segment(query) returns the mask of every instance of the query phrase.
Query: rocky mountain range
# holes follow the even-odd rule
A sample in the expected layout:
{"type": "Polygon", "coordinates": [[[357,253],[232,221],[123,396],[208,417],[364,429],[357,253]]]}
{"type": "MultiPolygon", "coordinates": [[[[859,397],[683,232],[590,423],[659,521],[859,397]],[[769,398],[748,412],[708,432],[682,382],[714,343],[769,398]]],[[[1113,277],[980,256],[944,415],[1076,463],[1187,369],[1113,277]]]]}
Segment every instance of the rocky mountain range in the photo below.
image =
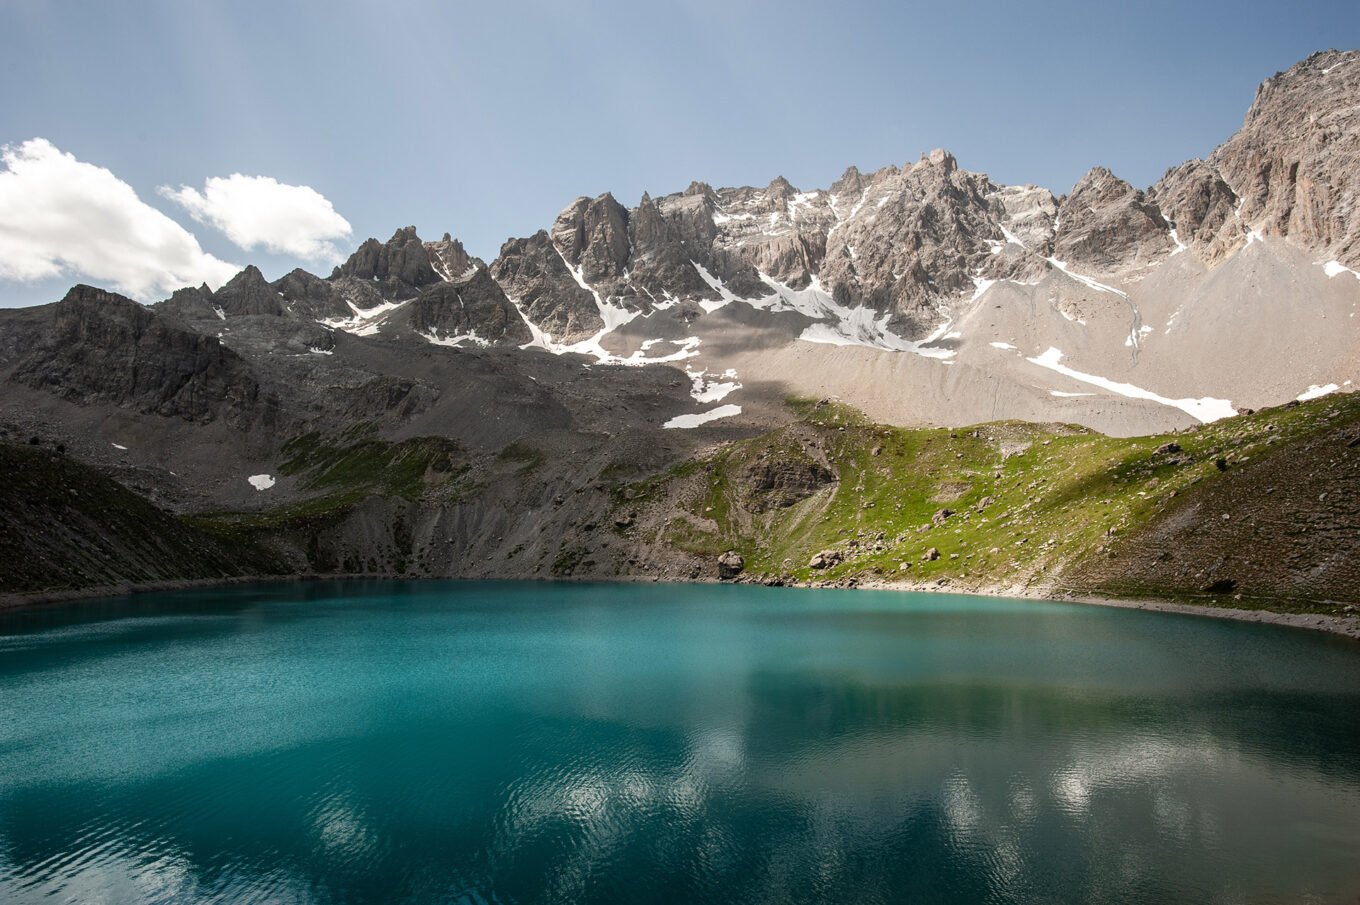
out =
{"type": "MultiPolygon", "coordinates": [[[[800,189],[779,176],[763,187],[717,188],[701,183],[627,207],[610,194],[573,200],[546,230],[507,241],[490,263],[474,257],[451,235],[427,242],[411,226],[363,244],[327,277],[296,270],[272,281],[251,265],[220,288],[187,287],[151,307],[84,285],[50,306],[0,311],[0,426],[10,439],[59,445],[157,505],[178,513],[283,512],[302,518],[323,497],[332,539],[350,552],[328,557],[337,568],[366,548],[393,550],[414,531],[445,538],[435,574],[480,574],[467,557],[504,557],[506,539],[530,530],[553,540],[517,541],[525,549],[557,550],[591,518],[611,518],[617,485],[601,475],[645,476],[794,422],[790,399],[835,399],[886,425],[955,427],[1007,420],[1073,424],[1123,438],[1177,430],[1351,388],[1360,359],[1360,51],[1318,53],[1261,84],[1241,129],[1202,160],[1186,161],[1143,190],[1096,166],[1063,196],[1034,185],[1001,186],[940,150],[866,174],[851,166],[827,188],[800,189]],[[431,472],[400,492],[352,470],[431,436],[456,445],[457,469],[431,472]],[[298,453],[303,436],[333,451],[383,444],[379,458],[321,464],[298,453]],[[338,511],[331,490],[349,493],[338,511]]],[[[285,543],[299,570],[315,566],[316,533],[285,543]]],[[[388,570],[391,556],[374,553],[357,571],[388,570]]]]}
{"type": "Polygon", "coordinates": [[[610,194],[572,201],[547,230],[506,242],[490,264],[474,258],[451,236],[425,243],[408,226],[383,243],[371,238],[327,278],[298,270],[270,283],[252,266],[218,290],[183,289],[157,310],[234,345],[242,318],[280,317],[274,331],[328,352],[335,332],[466,348],[500,346],[586,354],[602,363],[683,362],[690,373],[736,374],[739,383],[781,383],[791,393],[839,396],[890,422],[957,424],[1002,417],[1075,421],[1112,433],[1137,434],[1276,403],[1351,380],[1357,353],[1350,322],[1360,283],[1360,229],[1353,209],[1360,186],[1360,74],[1355,52],[1316,54],[1263,83],[1241,129],[1203,160],[1188,161],[1142,191],[1097,166],[1063,196],[1036,186],[1005,186],[964,168],[943,149],[866,174],[852,167],[826,189],[800,190],[779,176],[762,188],[714,188],[702,183],[627,208],[610,194]]]}

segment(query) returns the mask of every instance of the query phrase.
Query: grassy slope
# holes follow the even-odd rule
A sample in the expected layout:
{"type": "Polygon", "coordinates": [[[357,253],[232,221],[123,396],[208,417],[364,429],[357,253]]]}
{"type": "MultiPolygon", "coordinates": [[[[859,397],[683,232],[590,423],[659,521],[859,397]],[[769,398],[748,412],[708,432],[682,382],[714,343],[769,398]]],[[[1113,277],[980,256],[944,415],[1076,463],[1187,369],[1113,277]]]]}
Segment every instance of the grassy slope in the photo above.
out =
{"type": "MultiPolygon", "coordinates": [[[[1289,452],[1331,432],[1360,437],[1360,395],[1339,395],[1305,404],[1278,408],[1170,435],[1127,439],[1110,438],[1079,427],[1001,423],[951,431],[893,428],[871,423],[844,406],[795,401],[802,421],[789,429],[725,447],[702,463],[691,463],[630,490],[636,500],[670,496],[678,506],[657,535],[678,548],[707,557],[732,548],[743,554],[748,572],[800,580],[877,579],[996,588],[1030,586],[1077,592],[1138,592],[1191,600],[1209,595],[1205,587],[1187,579],[1123,581],[1120,573],[1091,565],[1118,552],[1121,545],[1188,507],[1210,488],[1254,462],[1262,480],[1291,480],[1289,452]],[[826,457],[840,480],[794,506],[754,512],[747,474],[760,456],[787,455],[790,448],[826,457]],[[825,571],[808,567],[812,555],[826,548],[844,553],[846,561],[825,571]],[[932,524],[932,516],[946,507],[955,513],[932,524]],[[939,550],[939,559],[925,559],[930,547],[939,550]],[[1181,450],[1157,452],[1172,442],[1181,450]]],[[[1232,604],[1332,610],[1327,598],[1354,599],[1360,589],[1330,588],[1275,593],[1281,584],[1264,581],[1231,590],[1244,595],[1232,604]]],[[[1360,538],[1345,535],[1344,518],[1341,533],[1331,540],[1354,549],[1360,538]]],[[[1338,486],[1335,499],[1354,498],[1356,487],[1338,486]]],[[[1342,442],[1332,447],[1360,454],[1342,442]]]]}

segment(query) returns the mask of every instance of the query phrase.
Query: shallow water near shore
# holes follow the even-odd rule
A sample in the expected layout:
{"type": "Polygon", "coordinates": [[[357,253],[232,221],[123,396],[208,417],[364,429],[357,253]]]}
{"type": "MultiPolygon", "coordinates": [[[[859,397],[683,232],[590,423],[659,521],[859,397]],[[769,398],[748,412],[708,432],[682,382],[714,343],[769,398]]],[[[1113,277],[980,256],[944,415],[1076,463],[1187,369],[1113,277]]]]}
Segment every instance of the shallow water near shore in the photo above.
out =
{"type": "Polygon", "coordinates": [[[753,587],[512,583],[324,582],[200,589],[0,614],[0,902],[791,902],[1353,902],[1360,893],[1360,647],[1343,639],[1271,626],[1070,604],[887,592],[812,591],[753,587]]]}

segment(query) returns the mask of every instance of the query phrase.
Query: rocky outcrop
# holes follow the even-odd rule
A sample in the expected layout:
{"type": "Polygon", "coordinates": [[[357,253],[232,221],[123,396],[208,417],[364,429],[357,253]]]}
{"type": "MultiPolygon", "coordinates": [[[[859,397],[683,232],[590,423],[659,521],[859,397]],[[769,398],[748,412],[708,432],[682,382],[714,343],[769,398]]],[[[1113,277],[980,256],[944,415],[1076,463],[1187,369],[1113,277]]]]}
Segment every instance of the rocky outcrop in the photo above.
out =
{"type": "Polygon", "coordinates": [[[285,307],[292,315],[311,320],[342,319],[352,316],[353,312],[346,300],[348,296],[345,290],[353,286],[352,293],[363,293],[359,299],[364,303],[354,306],[361,309],[371,308],[382,303],[382,298],[372,286],[357,280],[342,279],[333,281],[323,279],[301,269],[295,269],[271,285],[284,301],[285,307]]]}
{"type": "Polygon", "coordinates": [[[1088,172],[1061,203],[1058,213],[1059,228],[1054,241],[1053,257],[1077,268],[1109,273],[1146,265],[1165,258],[1175,246],[1170,236],[1170,227],[1156,205],[1143,194],[1105,168],[1097,167],[1088,172]]]}
{"type": "Polygon", "coordinates": [[[607,192],[594,199],[582,197],[560,213],[551,230],[552,244],[571,267],[577,268],[584,280],[606,296],[621,296],[630,254],[628,223],[630,213],[607,192]]]}
{"type": "Polygon", "coordinates": [[[438,340],[448,340],[464,336],[473,342],[485,344],[521,345],[532,341],[532,335],[520,314],[485,268],[479,267],[458,282],[442,282],[426,288],[408,307],[410,327],[425,336],[438,340]]]}
{"type": "Polygon", "coordinates": [[[212,295],[213,304],[228,316],[258,315],[281,316],[286,314],[282,297],[265,279],[260,270],[253,265],[249,265],[230,281],[224,285],[212,295]]]}
{"type": "Polygon", "coordinates": [[[740,470],[740,494],[743,507],[754,514],[791,506],[807,498],[836,481],[836,476],[826,464],[796,446],[785,446],[772,452],[759,454],[740,470]]]}
{"type": "Polygon", "coordinates": [[[593,335],[604,325],[593,295],[577,283],[547,232],[540,231],[527,239],[511,239],[502,246],[499,256],[491,265],[491,275],[530,320],[557,342],[574,342],[593,335]]]}
{"type": "Polygon", "coordinates": [[[1201,160],[1192,160],[1169,170],[1148,192],[1149,199],[1156,203],[1169,226],[1176,231],[1175,239],[1194,251],[1201,259],[1211,264],[1218,263],[1239,247],[1246,237],[1246,230],[1236,212],[1237,197],[1215,168],[1201,160]]]}
{"type": "Polygon", "coordinates": [[[52,321],[44,339],[15,369],[10,380],[49,391],[78,404],[106,402],[144,412],[199,422],[222,418],[237,427],[274,419],[278,413],[247,363],[213,337],[194,332],[128,298],[80,284],[52,309],[52,321]]]}
{"type": "Polygon", "coordinates": [[[439,240],[424,243],[432,268],[444,281],[453,282],[465,279],[473,266],[480,266],[484,263],[468,255],[462,243],[446,232],[439,240]]]}
{"type": "Polygon", "coordinates": [[[1240,131],[1213,152],[1208,162],[1215,167],[1240,200],[1240,219],[1265,236],[1278,236],[1354,268],[1360,268],[1360,220],[1354,209],[1360,194],[1360,51],[1316,53],[1290,69],[1262,82],[1240,131]]]}
{"type": "Polygon", "coordinates": [[[711,190],[704,186],[698,192],[672,196],[666,210],[646,192],[629,219],[631,249],[629,288],[643,295],[654,305],[670,298],[704,298],[714,295],[694,265],[695,260],[712,263],[711,245],[716,231],[709,208],[711,190]]]}
{"type": "Polygon", "coordinates": [[[816,570],[828,569],[840,564],[844,560],[844,556],[840,551],[833,549],[827,549],[816,553],[809,561],[809,568],[816,570]]]}
{"type": "Polygon", "coordinates": [[[827,238],[826,259],[821,271],[821,281],[843,305],[864,305],[892,314],[896,324],[910,335],[920,334],[940,319],[933,306],[973,291],[975,277],[989,256],[988,240],[1001,238],[990,196],[994,188],[985,176],[960,169],[953,155],[937,149],[904,169],[888,168],[869,176],[867,186],[827,238]]]}
{"type": "Polygon", "coordinates": [[[332,275],[333,279],[344,277],[378,284],[384,299],[413,298],[421,287],[438,282],[441,278],[431,265],[430,251],[419,237],[413,225],[398,230],[385,244],[373,239],[366,240],[344,264],[337,267],[332,275]]]}

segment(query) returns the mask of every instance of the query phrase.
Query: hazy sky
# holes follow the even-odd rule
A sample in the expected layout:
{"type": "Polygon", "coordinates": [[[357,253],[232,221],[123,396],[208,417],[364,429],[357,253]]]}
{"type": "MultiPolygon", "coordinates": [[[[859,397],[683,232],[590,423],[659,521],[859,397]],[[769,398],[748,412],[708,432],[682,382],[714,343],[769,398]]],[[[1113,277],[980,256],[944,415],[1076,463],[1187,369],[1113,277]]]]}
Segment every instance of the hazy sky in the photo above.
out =
{"type": "Polygon", "coordinates": [[[625,205],[702,180],[715,185],[763,184],[781,174],[802,188],[825,187],[852,163],[864,170],[911,161],[938,145],[999,182],[1034,182],[1063,193],[1094,164],[1145,187],[1171,165],[1208,152],[1238,127],[1259,81],[1319,49],[1360,47],[1360,2],[944,2],[916,3],[702,0],[664,4],[609,2],[343,2],[0,0],[0,275],[0,306],[50,301],[77,280],[115,285],[150,299],[181,280],[216,279],[251,261],[273,278],[300,264],[321,273],[366,237],[414,223],[426,239],[449,231],[488,260],[506,238],[543,229],[574,196],[612,191],[625,205]]]}

